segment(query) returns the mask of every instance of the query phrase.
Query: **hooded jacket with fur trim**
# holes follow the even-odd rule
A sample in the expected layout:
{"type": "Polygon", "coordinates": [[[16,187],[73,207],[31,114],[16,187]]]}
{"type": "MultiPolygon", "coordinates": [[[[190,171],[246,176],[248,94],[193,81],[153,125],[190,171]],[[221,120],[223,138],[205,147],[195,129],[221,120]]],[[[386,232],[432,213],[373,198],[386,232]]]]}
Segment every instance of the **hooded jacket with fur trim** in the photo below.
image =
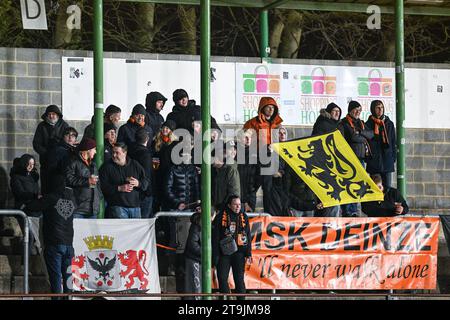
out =
{"type": "Polygon", "coordinates": [[[317,119],[313,127],[312,135],[316,135],[325,134],[333,131],[336,130],[342,113],[341,109],[338,107],[341,112],[340,113],[339,119],[337,120],[332,119],[331,114],[324,108],[320,110],[320,114],[317,119]]]}

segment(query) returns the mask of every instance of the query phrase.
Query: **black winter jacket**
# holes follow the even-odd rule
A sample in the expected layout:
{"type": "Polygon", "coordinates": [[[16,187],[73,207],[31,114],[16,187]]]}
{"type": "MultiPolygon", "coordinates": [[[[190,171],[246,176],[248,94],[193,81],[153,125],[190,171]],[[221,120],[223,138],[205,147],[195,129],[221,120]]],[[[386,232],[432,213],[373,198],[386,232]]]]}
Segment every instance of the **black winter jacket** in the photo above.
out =
{"type": "Polygon", "coordinates": [[[145,191],[146,191],[149,184],[148,179],[146,178],[144,170],[138,162],[128,157],[125,166],[120,166],[113,162],[112,160],[102,166],[100,170],[100,178],[102,191],[109,206],[116,206],[132,208],[136,208],[140,207],[140,194],[145,191]],[[130,192],[119,192],[118,187],[127,183],[127,177],[135,177],[139,182],[139,187],[135,188],[130,192]]]}
{"type": "MultiPolygon", "coordinates": [[[[367,172],[372,174],[377,173],[394,172],[395,170],[394,166],[396,161],[396,135],[395,128],[393,123],[387,116],[383,116],[387,134],[389,144],[384,144],[381,135],[374,135],[373,138],[368,141],[372,152],[372,157],[367,160],[367,172]]],[[[366,127],[371,130],[374,130],[375,123],[370,117],[366,123],[366,127]]],[[[380,131],[382,128],[380,126],[380,131]]]]}
{"type": "Polygon", "coordinates": [[[76,202],[72,188],[65,187],[67,188],[59,188],[58,190],[44,196],[39,200],[32,203],[29,207],[30,210],[43,212],[43,230],[44,242],[46,246],[53,245],[63,245],[72,246],[74,233],[73,224],[73,214],[76,209],[76,202]]]}
{"type": "Polygon", "coordinates": [[[65,180],[66,186],[72,188],[77,205],[76,212],[84,214],[88,216],[97,214],[100,209],[100,199],[103,197],[101,191],[100,182],[97,182],[96,188],[90,188],[89,182],[89,178],[92,174],[98,176],[99,174],[94,161],[88,166],[81,158],[78,154],[71,159],[70,163],[65,170],[65,180]]]}
{"type": "Polygon", "coordinates": [[[176,210],[181,203],[188,205],[200,200],[200,189],[199,176],[196,167],[191,164],[180,164],[171,166],[166,176],[164,185],[163,185],[166,204],[168,208],[176,210]]]}
{"type": "MultiPolygon", "coordinates": [[[[182,107],[178,105],[174,106],[171,113],[170,112],[165,120],[173,120],[176,124],[176,129],[182,128],[189,131],[192,135],[193,133],[192,122],[196,119],[201,118],[201,107],[196,104],[195,100],[189,100],[187,107],[182,107]]],[[[221,131],[217,123],[215,118],[211,116],[211,128],[217,129],[221,131]]]]}
{"type": "Polygon", "coordinates": [[[45,117],[46,113],[40,117],[44,120],[37,127],[33,140],[33,148],[40,156],[39,160],[42,166],[47,166],[47,155],[49,150],[55,146],[58,142],[62,140],[64,131],[69,125],[63,120],[61,115],[58,121],[55,125],[51,125],[45,121],[45,117]]]}
{"type": "Polygon", "coordinates": [[[129,157],[135,160],[141,165],[144,170],[147,179],[149,183],[147,190],[142,194],[147,197],[152,196],[152,189],[153,171],[152,154],[147,147],[136,143],[134,143],[130,149],[129,153],[129,157]]]}
{"type": "MultiPolygon", "coordinates": [[[[12,166],[10,173],[10,184],[11,190],[14,196],[16,209],[23,209],[23,205],[27,205],[38,198],[39,192],[39,184],[38,186],[39,175],[36,170],[35,170],[30,173],[27,172],[25,168],[22,168],[18,166],[12,166]]],[[[28,211],[28,209],[25,210],[28,211]]]]}
{"type": "Polygon", "coordinates": [[[74,147],[66,143],[62,140],[53,148],[49,150],[48,155],[48,173],[49,183],[48,187],[50,192],[54,190],[56,181],[60,181],[59,176],[64,175],[64,172],[70,163],[72,157],[75,156],[74,147]]]}
{"type": "Polygon", "coordinates": [[[364,126],[364,122],[360,119],[352,119],[354,127],[353,129],[346,117],[340,121],[338,128],[356,155],[360,160],[364,160],[371,157],[371,153],[369,143],[368,145],[368,140],[372,139],[373,135],[373,131],[364,126]]]}
{"type": "Polygon", "coordinates": [[[256,206],[256,193],[261,184],[261,181],[259,173],[259,167],[257,163],[257,154],[251,155],[249,151],[249,147],[245,147],[245,164],[238,164],[239,178],[240,182],[241,200],[242,204],[247,203],[254,211],[256,206]]]}
{"type": "Polygon", "coordinates": [[[197,262],[201,262],[201,227],[200,225],[195,223],[191,223],[184,253],[186,258],[192,259],[193,260],[197,262]]]}
{"type": "Polygon", "coordinates": [[[297,175],[293,169],[286,165],[285,169],[285,173],[286,189],[289,195],[289,206],[297,210],[304,211],[310,211],[315,210],[316,206],[316,202],[314,194],[311,190],[301,178],[297,175]]]}
{"type": "Polygon", "coordinates": [[[340,120],[335,120],[331,118],[331,113],[327,112],[325,108],[324,108],[320,110],[320,114],[317,119],[313,127],[312,134],[313,135],[317,135],[329,133],[333,131],[337,128],[339,121],[340,120]]]}
{"type": "Polygon", "coordinates": [[[238,214],[236,214],[232,211],[226,205],[225,209],[220,210],[216,216],[213,222],[212,237],[212,248],[213,258],[214,264],[217,264],[218,258],[223,255],[220,248],[220,240],[224,239],[230,232],[230,225],[233,224],[237,227],[233,235],[234,238],[238,247],[238,252],[243,253],[245,257],[252,257],[251,236],[248,216],[242,211],[238,214]],[[243,235],[246,239],[246,243],[244,245],[238,241],[238,236],[239,234],[243,235]],[[242,223],[241,214],[243,216],[244,226],[242,223]],[[227,215],[227,219],[223,219],[225,214],[227,215]]]}
{"type": "MultiPolygon", "coordinates": [[[[117,138],[117,142],[121,142],[125,143],[130,148],[135,141],[135,134],[138,129],[142,127],[141,126],[135,122],[134,121],[134,120],[130,118],[126,124],[122,125],[119,129],[117,138]]],[[[147,125],[141,128],[144,128],[148,133],[150,138],[154,137],[153,136],[153,132],[151,128],[147,125]]],[[[148,147],[150,150],[151,148],[150,143],[148,147]]]]}
{"type": "Polygon", "coordinates": [[[112,159],[113,147],[106,138],[104,141],[104,164],[112,159]]]}
{"type": "Polygon", "coordinates": [[[401,204],[404,209],[402,215],[409,213],[409,208],[405,200],[396,188],[388,188],[384,195],[384,200],[380,201],[362,202],[362,210],[367,216],[372,217],[389,217],[400,216],[395,213],[395,202],[401,203],[401,204]]]}
{"type": "Polygon", "coordinates": [[[147,95],[146,104],[146,109],[147,113],[145,119],[145,123],[153,130],[153,135],[151,139],[160,131],[161,127],[164,122],[164,118],[156,108],[155,106],[157,101],[160,100],[165,103],[168,100],[161,93],[157,92],[153,92],[147,95]]]}

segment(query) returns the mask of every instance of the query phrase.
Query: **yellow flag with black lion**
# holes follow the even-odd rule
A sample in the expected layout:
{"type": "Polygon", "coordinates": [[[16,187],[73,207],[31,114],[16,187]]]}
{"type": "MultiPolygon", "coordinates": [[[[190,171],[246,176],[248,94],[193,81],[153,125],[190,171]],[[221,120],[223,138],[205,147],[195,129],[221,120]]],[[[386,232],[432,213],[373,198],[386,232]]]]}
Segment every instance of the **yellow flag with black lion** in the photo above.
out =
{"type": "Polygon", "coordinates": [[[327,207],[351,203],[373,201],[383,201],[383,194],[369,176],[355,154],[338,129],[331,133],[272,144],[273,148],[288,165],[292,168],[317,196],[321,201],[324,207],[327,207]]]}

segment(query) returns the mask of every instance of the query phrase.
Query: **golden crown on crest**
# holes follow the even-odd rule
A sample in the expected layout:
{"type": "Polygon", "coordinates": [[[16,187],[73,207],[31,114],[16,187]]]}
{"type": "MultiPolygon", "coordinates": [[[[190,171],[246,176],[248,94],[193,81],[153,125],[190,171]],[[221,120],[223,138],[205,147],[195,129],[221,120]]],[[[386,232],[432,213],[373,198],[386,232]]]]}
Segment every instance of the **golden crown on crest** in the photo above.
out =
{"type": "Polygon", "coordinates": [[[113,237],[97,235],[95,236],[90,236],[83,239],[83,240],[86,244],[89,250],[90,251],[98,249],[110,249],[110,251],[113,247],[113,243],[114,239],[113,237]]]}

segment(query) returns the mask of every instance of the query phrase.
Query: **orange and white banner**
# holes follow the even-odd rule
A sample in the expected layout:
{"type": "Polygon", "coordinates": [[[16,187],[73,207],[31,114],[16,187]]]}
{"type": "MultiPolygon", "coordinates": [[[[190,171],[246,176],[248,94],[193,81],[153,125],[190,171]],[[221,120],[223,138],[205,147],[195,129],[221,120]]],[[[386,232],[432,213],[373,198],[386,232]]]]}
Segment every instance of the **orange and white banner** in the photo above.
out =
{"type": "Polygon", "coordinates": [[[253,263],[245,274],[246,289],[368,289],[372,290],[405,289],[435,289],[436,283],[439,218],[429,217],[418,218],[412,217],[378,218],[305,218],[283,217],[258,217],[250,220],[253,263]]]}

